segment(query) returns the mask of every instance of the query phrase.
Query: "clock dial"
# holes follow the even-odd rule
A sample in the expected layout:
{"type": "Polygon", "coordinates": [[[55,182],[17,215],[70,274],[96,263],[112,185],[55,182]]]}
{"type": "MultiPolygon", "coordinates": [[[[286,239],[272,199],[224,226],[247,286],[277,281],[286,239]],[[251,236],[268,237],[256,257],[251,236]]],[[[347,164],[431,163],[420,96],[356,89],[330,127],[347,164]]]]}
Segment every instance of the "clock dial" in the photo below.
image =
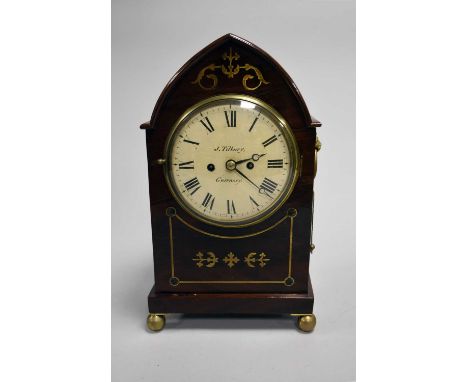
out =
{"type": "Polygon", "coordinates": [[[166,174],[171,190],[184,208],[197,217],[214,225],[233,226],[252,224],[275,211],[285,200],[291,191],[297,176],[297,147],[293,136],[289,128],[278,113],[262,102],[251,97],[230,95],[213,97],[195,106],[182,117],[174,128],[166,148],[167,168],[166,174]]]}

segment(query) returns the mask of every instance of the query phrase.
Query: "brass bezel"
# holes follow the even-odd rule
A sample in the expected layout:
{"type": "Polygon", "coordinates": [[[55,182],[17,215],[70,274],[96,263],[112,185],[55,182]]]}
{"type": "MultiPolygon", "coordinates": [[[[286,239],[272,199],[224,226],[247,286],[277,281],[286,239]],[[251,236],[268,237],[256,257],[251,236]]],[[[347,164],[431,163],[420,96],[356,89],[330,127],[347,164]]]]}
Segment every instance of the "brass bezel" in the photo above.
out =
{"type": "Polygon", "coordinates": [[[299,173],[299,151],[297,143],[293,133],[289,125],[279,112],[263,101],[257,98],[240,94],[224,94],[207,98],[193,105],[184,112],[177,120],[172,127],[166,141],[164,151],[164,158],[166,158],[164,165],[164,176],[170,192],[181,207],[194,218],[208,224],[225,228],[240,228],[249,226],[260,223],[271,216],[286,202],[296,185],[299,173]],[[171,165],[170,152],[171,144],[183,121],[197,109],[207,104],[225,99],[237,100],[250,102],[256,104],[265,109],[280,123],[280,129],[283,133],[287,144],[291,151],[291,155],[293,174],[290,182],[278,203],[273,205],[258,216],[255,220],[244,222],[242,220],[228,224],[210,219],[195,210],[179,196],[173,185],[170,173],[171,165]]]}

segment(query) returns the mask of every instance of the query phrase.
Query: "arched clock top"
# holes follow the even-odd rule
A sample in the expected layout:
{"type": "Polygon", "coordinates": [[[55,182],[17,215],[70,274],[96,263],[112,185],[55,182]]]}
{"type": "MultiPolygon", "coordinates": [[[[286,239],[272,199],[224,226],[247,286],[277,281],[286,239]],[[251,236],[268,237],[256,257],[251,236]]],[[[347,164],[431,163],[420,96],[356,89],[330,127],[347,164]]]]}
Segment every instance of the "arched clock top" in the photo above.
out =
{"type": "Polygon", "coordinates": [[[154,108],[150,121],[141,125],[141,129],[156,129],[173,125],[177,116],[196,103],[208,97],[229,93],[244,94],[258,98],[268,103],[282,114],[288,121],[293,129],[307,127],[320,127],[320,122],[310,116],[308,109],[296,85],[283,68],[267,53],[252,43],[233,34],[226,34],[213,42],[188,60],[182,68],[176,73],[165,87],[154,108]]]}

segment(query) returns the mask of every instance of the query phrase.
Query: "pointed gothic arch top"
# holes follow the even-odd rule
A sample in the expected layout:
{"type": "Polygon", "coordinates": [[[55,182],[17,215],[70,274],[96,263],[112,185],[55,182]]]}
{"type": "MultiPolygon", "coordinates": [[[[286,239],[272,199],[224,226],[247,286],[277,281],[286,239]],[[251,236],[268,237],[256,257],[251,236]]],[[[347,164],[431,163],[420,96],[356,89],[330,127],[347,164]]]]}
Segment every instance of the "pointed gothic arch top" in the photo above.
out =
{"type": "Polygon", "coordinates": [[[174,122],[163,112],[171,109],[170,116],[180,114],[193,104],[207,97],[225,93],[238,93],[247,94],[266,101],[284,115],[293,129],[306,126],[315,128],[322,124],[310,116],[308,109],[296,85],[280,64],[267,53],[252,43],[233,34],[226,34],[213,42],[189,59],[170,80],[162,92],[154,108],[150,121],[140,126],[145,129],[154,129],[162,124],[166,126],[174,122]]]}

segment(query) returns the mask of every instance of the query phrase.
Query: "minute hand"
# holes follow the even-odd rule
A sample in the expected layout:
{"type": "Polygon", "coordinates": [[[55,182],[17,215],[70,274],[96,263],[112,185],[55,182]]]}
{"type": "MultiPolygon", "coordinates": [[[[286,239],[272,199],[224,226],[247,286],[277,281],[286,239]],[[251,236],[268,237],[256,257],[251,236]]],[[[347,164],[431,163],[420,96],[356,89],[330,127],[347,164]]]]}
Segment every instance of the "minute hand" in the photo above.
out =
{"type": "MultiPolygon", "coordinates": [[[[235,171],[245,179],[253,185],[260,191],[262,189],[254,183],[244,174],[239,170],[236,167],[235,171]]],[[[269,194],[265,192],[264,194],[273,199],[269,194]]]]}

